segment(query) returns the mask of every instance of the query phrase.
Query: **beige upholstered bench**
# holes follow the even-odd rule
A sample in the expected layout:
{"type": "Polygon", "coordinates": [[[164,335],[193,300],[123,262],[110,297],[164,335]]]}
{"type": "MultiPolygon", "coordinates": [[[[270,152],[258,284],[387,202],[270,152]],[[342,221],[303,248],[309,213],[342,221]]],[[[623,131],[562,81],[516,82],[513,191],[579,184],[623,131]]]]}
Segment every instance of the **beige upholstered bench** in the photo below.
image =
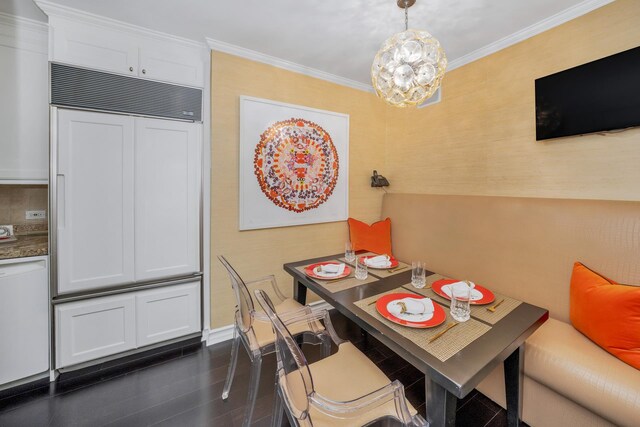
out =
{"type": "MultiPolygon", "coordinates": [[[[640,284],[640,202],[545,199],[500,197],[399,194],[385,194],[381,218],[390,217],[392,221],[392,239],[394,256],[406,261],[424,259],[428,269],[451,277],[471,280],[502,293],[548,309],[552,317],[526,342],[523,420],[533,426],[603,426],[612,425],[637,426],[640,421],[640,372],[606,352],[572,327],[569,321],[569,286],[573,263],[579,261],[596,271],[621,283],[640,284]]],[[[502,370],[500,366],[480,384],[478,389],[504,407],[505,403],[502,370]]]]}

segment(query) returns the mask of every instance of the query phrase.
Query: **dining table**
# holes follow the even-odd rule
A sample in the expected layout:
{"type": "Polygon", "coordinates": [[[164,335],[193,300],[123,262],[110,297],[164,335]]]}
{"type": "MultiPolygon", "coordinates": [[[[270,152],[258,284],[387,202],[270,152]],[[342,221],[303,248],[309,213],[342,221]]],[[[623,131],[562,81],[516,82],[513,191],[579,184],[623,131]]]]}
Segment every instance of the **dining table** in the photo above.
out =
{"type": "MultiPolygon", "coordinates": [[[[449,315],[449,299],[435,293],[431,287],[447,277],[427,270],[425,288],[417,289],[411,285],[411,266],[404,263],[389,269],[369,269],[366,281],[354,278],[354,262],[348,263],[341,254],[327,256],[284,263],[284,270],[292,276],[294,297],[300,304],[306,304],[307,290],[310,290],[356,324],[367,334],[379,341],[425,375],[426,418],[431,427],[454,426],[457,400],[465,397],[499,364],[503,365],[504,373],[508,426],[519,426],[522,412],[524,345],[526,339],[549,318],[548,310],[495,292],[494,304],[472,306],[471,317],[467,322],[456,322],[449,315]],[[446,311],[446,321],[436,327],[421,329],[410,328],[390,321],[376,310],[376,299],[395,292],[430,298],[446,311]],[[337,280],[322,280],[309,276],[308,266],[329,261],[350,264],[350,276],[337,280]]],[[[491,289],[491,283],[483,283],[484,288],[491,289]]]]}

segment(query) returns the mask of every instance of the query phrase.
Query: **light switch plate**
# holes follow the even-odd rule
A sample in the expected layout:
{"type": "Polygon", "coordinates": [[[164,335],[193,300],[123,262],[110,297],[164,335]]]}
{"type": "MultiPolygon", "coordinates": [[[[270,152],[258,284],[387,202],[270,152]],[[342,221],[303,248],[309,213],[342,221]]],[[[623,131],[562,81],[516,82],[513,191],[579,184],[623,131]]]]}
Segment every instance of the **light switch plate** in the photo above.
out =
{"type": "Polygon", "coordinates": [[[35,211],[26,211],[25,219],[46,219],[46,210],[37,210],[35,211]]]}

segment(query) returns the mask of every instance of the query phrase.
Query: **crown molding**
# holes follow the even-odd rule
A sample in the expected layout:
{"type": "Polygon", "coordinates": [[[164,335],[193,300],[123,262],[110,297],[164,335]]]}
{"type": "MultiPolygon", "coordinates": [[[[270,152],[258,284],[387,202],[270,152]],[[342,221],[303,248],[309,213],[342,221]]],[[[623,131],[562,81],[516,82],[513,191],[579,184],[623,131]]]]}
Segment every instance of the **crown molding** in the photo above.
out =
{"type": "Polygon", "coordinates": [[[36,4],[47,16],[57,18],[64,18],[79,21],[90,24],[131,33],[138,35],[159,39],[168,40],[183,44],[201,48],[205,47],[204,43],[162,32],[131,24],[125,22],[64,6],[44,0],[34,0],[36,4]]]}
{"type": "Polygon", "coordinates": [[[43,22],[13,15],[4,13],[0,13],[0,45],[32,51],[38,53],[47,54],[48,50],[48,25],[43,22]]]}
{"type": "Polygon", "coordinates": [[[615,1],[613,0],[586,0],[578,4],[552,16],[494,42],[480,48],[450,62],[447,71],[453,70],[487,56],[553,28],[615,1]]]}
{"type": "Polygon", "coordinates": [[[353,80],[286,60],[275,57],[235,45],[210,38],[205,38],[210,49],[221,52],[237,56],[283,69],[323,80],[340,85],[367,92],[374,93],[373,89],[371,85],[366,84],[353,80]]]}
{"type": "Polygon", "coordinates": [[[0,24],[7,25],[20,26],[34,31],[47,32],[48,30],[48,24],[44,22],[18,16],[0,12],[0,24]]]}

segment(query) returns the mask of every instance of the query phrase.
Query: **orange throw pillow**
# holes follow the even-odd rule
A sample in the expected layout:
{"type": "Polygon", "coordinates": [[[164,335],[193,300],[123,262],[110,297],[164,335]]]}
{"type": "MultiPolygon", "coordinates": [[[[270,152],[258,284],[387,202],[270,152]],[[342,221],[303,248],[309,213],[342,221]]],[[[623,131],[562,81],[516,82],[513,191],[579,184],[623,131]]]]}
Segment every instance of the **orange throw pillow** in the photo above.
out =
{"type": "Polygon", "coordinates": [[[640,287],[619,284],[592,271],[580,263],[576,262],[573,269],[570,291],[570,316],[573,326],[601,347],[621,360],[640,370],[640,287]]]}
{"type": "Polygon", "coordinates": [[[379,254],[386,254],[391,255],[391,221],[389,217],[384,220],[376,222],[370,225],[349,217],[348,221],[350,238],[354,251],[365,250],[379,254]]]}

